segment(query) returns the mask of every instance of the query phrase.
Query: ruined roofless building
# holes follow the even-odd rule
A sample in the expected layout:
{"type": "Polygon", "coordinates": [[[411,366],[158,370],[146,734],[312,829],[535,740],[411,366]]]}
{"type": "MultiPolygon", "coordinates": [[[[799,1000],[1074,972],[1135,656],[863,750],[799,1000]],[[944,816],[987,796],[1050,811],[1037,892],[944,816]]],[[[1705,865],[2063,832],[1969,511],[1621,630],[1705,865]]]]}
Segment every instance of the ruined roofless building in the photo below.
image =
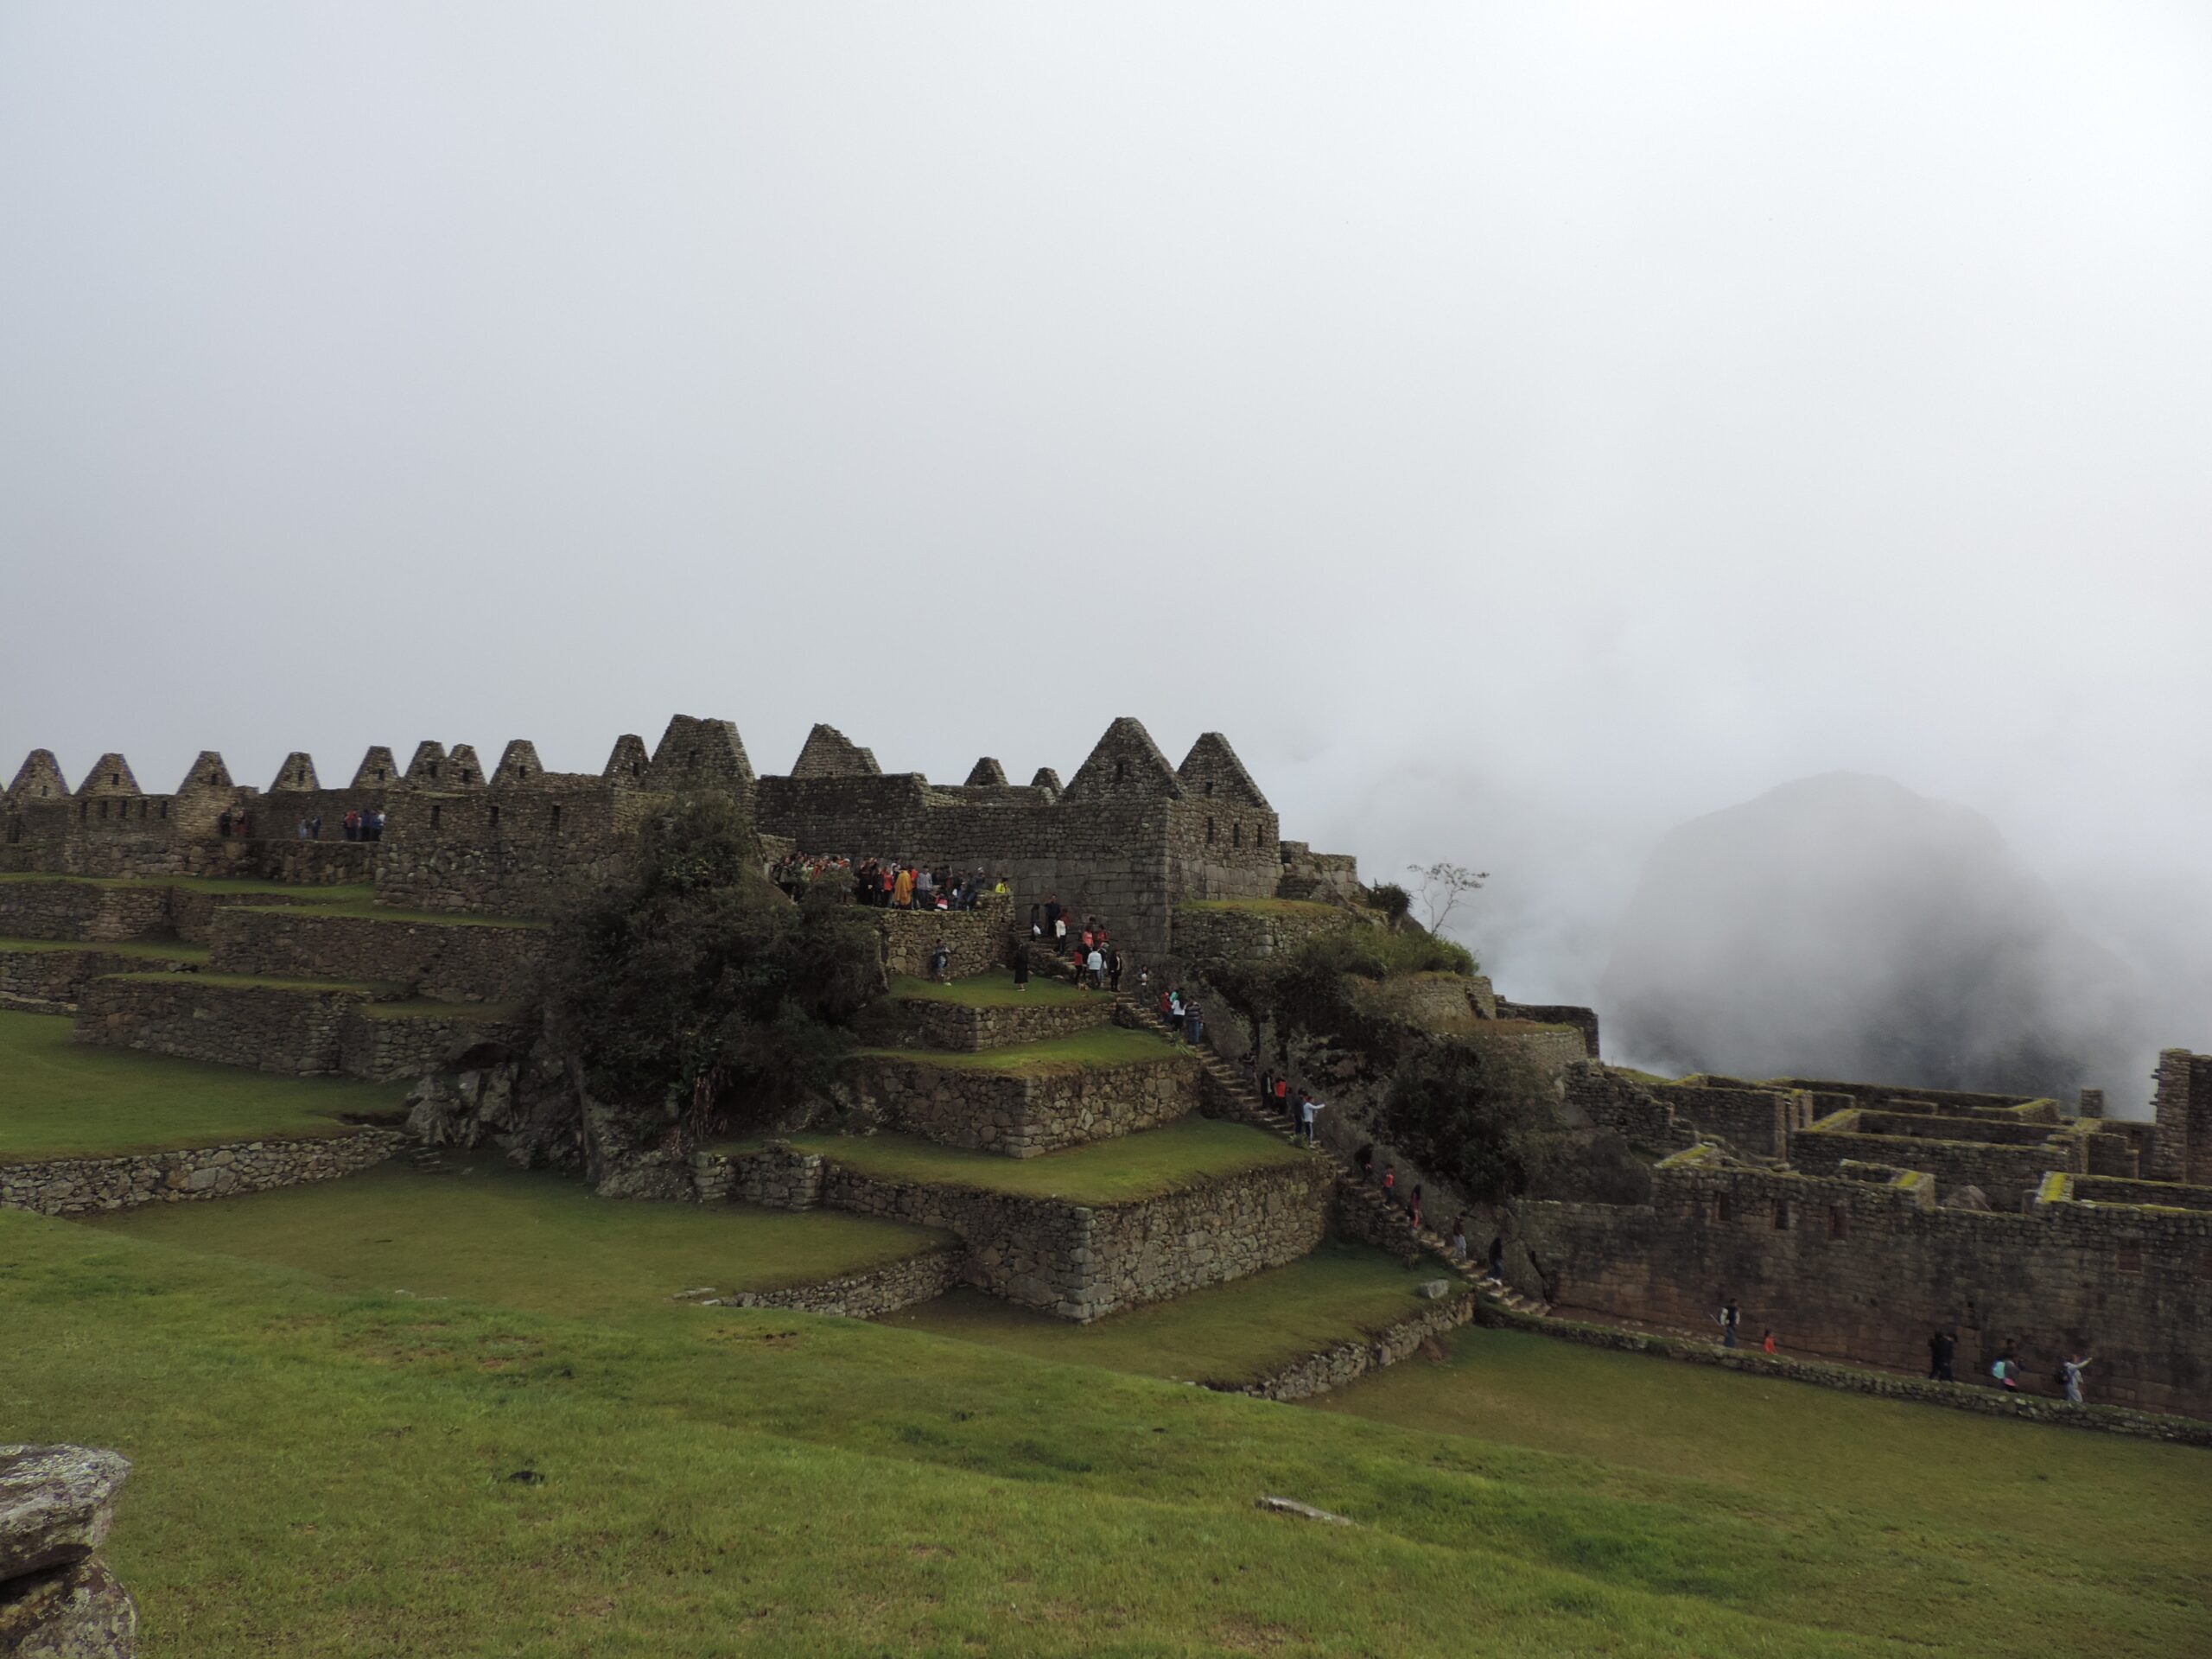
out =
{"type": "MultiPolygon", "coordinates": [[[[121,755],[109,754],[72,790],[51,753],[34,752],[0,800],[0,868],[92,876],[236,875],[327,882],[372,882],[379,901],[410,908],[540,915],[612,878],[626,857],[635,827],[657,798],[702,789],[725,792],[753,815],[762,832],[810,854],[912,859],[1006,877],[1021,908],[1055,895],[1076,914],[1098,914],[1140,955],[1165,956],[1172,947],[1173,906],[1185,899],[1274,897],[1294,861],[1308,891],[1315,862],[1301,843],[1281,843],[1275,813],[1224,737],[1209,732],[1173,766],[1136,719],[1116,720],[1067,782],[1046,766],[1027,785],[1012,785],[996,759],[980,759],[961,785],[935,784],[918,772],[883,772],[874,754],[827,724],[814,727],[788,775],[757,775],[734,722],[677,715],[650,753],[636,735],[621,736],[599,773],[548,772],[528,739],[508,741],[488,776],[473,746],[421,741],[403,769],[385,746],[372,747],[343,787],[330,787],[308,753],[289,754],[266,791],[236,784],[219,752],[204,750],[173,793],[146,795],[121,755]],[[340,828],[349,810],[386,815],[380,842],[346,842],[340,828]],[[302,823],[320,823],[320,839],[302,840],[302,823]],[[234,833],[217,833],[226,812],[234,833]]],[[[1348,880],[1349,860],[1319,860],[1348,880]]]]}

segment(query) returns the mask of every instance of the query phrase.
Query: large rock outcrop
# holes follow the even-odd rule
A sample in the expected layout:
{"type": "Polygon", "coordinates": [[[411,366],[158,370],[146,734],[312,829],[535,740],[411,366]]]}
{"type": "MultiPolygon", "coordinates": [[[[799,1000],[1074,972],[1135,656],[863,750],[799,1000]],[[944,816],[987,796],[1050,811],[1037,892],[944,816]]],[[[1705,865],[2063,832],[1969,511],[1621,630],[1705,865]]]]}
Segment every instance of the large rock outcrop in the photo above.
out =
{"type": "Polygon", "coordinates": [[[114,1452],[73,1446],[0,1445],[0,1654],[27,1659],[124,1659],[134,1652],[137,1612],[129,1594],[94,1555],[111,1525],[115,1497],[129,1471],[129,1462],[114,1452]]]}

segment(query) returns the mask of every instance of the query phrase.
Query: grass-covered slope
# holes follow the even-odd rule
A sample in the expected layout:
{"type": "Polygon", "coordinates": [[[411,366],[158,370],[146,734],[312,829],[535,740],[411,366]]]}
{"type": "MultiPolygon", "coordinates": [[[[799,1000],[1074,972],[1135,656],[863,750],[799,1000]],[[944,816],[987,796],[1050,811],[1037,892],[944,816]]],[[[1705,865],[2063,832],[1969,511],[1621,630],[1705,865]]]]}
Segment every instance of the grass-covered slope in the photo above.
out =
{"type": "Polygon", "coordinates": [[[893,976],[888,992],[893,999],[941,1001],[969,1007],[1062,1006],[1105,1001],[1102,994],[1041,975],[1033,976],[1026,986],[1017,986],[1009,972],[1001,971],[938,982],[915,976],[893,976]]]}
{"type": "Polygon", "coordinates": [[[1148,1031],[1103,1025],[1060,1038],[978,1050],[866,1049],[858,1052],[864,1056],[880,1056],[961,1070],[1043,1074],[1094,1069],[1168,1059],[1186,1050],[1148,1031]]]}
{"type": "MultiPolygon", "coordinates": [[[[1681,1472],[1497,1442],[1465,1418],[1446,1433],[1246,1400],[851,1320],[664,1306],[598,1319],[334,1290],[317,1276],[20,1215],[0,1214],[9,1342],[0,1345],[0,1417],[14,1437],[115,1445],[137,1462],[105,1554],[140,1599],[146,1659],[178,1656],[901,1654],[1654,1655],[2094,1652],[2108,1659],[2205,1652],[2212,1457],[1768,1384],[1769,1411],[1719,1426],[1712,1467],[1681,1472]],[[1344,1529],[1258,1511],[1262,1495],[1285,1494],[1354,1517],[1344,1529]],[[1897,1439],[1930,1456],[1908,1489],[1895,1458],[1850,1454],[1897,1439]],[[1736,1454],[1754,1433],[1775,1448],[1754,1460],[1736,1454]]],[[[1562,1389],[1556,1411],[1662,1431],[1704,1373],[1644,1363],[1606,1389],[1562,1389]]],[[[1465,1367],[1512,1340],[1473,1335],[1465,1367]]]]}
{"type": "Polygon", "coordinates": [[[390,1113],[405,1096],[405,1084],[289,1077],[72,1042],[69,1017],[0,1010],[0,1162],[73,1156],[104,1156],[251,1140],[264,1136],[320,1135],[346,1131],[339,1113],[390,1113]]]}
{"type": "Polygon", "coordinates": [[[1084,1204],[1106,1204],[1153,1197],[1250,1169],[1299,1161],[1311,1155],[1245,1126],[1192,1116],[1154,1130],[1027,1159],[948,1147],[915,1137],[887,1134],[862,1137],[820,1135],[789,1137],[791,1144],[882,1179],[967,1186],[1026,1197],[1052,1198],[1084,1204]]]}
{"type": "Polygon", "coordinates": [[[465,1297],[512,1308],[601,1319],[657,1307],[687,1289],[767,1290],[866,1271],[948,1242],[944,1236],[887,1221],[820,1211],[795,1213],[734,1205],[626,1203],[599,1199],[575,1179],[517,1170],[494,1154],[448,1155],[444,1172],[429,1175],[397,1161],[340,1181],[275,1191],[223,1203],[154,1206],[102,1217],[94,1224],[149,1241],[305,1269],[336,1290],[465,1297]]]}

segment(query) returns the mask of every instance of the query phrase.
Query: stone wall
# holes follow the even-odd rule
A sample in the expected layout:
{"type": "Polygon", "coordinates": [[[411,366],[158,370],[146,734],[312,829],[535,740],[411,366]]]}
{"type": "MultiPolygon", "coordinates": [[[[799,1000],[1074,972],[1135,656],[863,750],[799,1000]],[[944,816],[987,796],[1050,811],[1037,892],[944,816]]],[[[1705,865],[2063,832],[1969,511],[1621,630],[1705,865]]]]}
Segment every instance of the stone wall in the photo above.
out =
{"type": "Polygon", "coordinates": [[[1013,901],[1004,895],[982,894],[975,909],[963,912],[870,910],[881,932],[886,972],[893,976],[927,977],[931,953],[941,941],[951,950],[950,973],[957,978],[1008,964],[1012,945],[1013,901]]]}
{"type": "Polygon", "coordinates": [[[1697,1131],[1723,1139],[1741,1154],[1778,1160],[1788,1155],[1789,1132],[1812,1122],[1811,1096],[1793,1091],[1736,1089],[1687,1081],[1662,1086],[1653,1091],[1697,1131]]]}
{"type": "Polygon", "coordinates": [[[136,941],[160,935],[171,928],[168,888],[112,887],[82,880],[0,880],[0,938],[100,943],[136,941]]]}
{"type": "Polygon", "coordinates": [[[1315,937],[1363,924],[1357,913],[1348,908],[1317,903],[1293,909],[1270,904],[1245,907],[1229,903],[1185,903],[1177,905],[1174,912],[1174,956],[1181,963],[1198,963],[1211,959],[1262,958],[1294,953],[1315,937]]]}
{"type": "Polygon", "coordinates": [[[105,1158],[75,1158],[0,1164],[0,1206],[50,1216],[69,1216],[164,1203],[210,1199],[346,1176],[389,1159],[408,1144],[407,1135],[394,1128],[366,1128],[325,1138],[276,1138],[196,1148],[105,1158]]]}
{"type": "Polygon", "coordinates": [[[1636,1146],[1652,1152],[1670,1153],[1697,1143],[1696,1129],[1677,1117],[1671,1104],[1654,1087],[1644,1085],[1593,1060],[1568,1066],[1563,1075],[1563,1109],[1570,1124],[1611,1129],[1636,1146]]]}
{"type": "Polygon", "coordinates": [[[1599,1026],[1598,1014],[1592,1008],[1573,1005],[1526,1005],[1499,998],[1496,1001],[1496,1017],[1501,1020],[1522,1020],[1541,1024],[1569,1026],[1580,1034],[1586,1058],[1594,1061],[1599,1058],[1599,1026]]]}
{"type": "Polygon", "coordinates": [[[795,1211],[823,1205],[825,1162],[820,1154],[798,1151],[783,1143],[772,1141],[764,1147],[733,1152],[702,1152],[693,1156],[696,1192],[700,1203],[734,1201],[795,1211]]]}
{"type": "Polygon", "coordinates": [[[340,1029],[339,1070],[345,1076],[374,1082],[416,1078],[452,1066],[468,1050],[487,1042],[519,1049],[523,1033],[518,1020],[489,1016],[458,1004],[435,1013],[411,1008],[403,1011],[369,1002],[353,1010],[340,1029]]]}
{"type": "Polygon", "coordinates": [[[1951,1210],[1935,1204],[1941,1184],[1921,1175],[1890,1180],[1816,1179],[1804,1174],[1727,1168],[1694,1151],[1660,1165],[1650,1206],[1522,1203],[1516,1210],[1553,1302],[1704,1332],[1726,1296],[1740,1299],[1749,1339],[1772,1326],[1788,1350],[1924,1372],[1929,1336],[1938,1326],[1959,1332],[1958,1370],[1983,1372],[2005,1344],[2017,1343],[2031,1382],[2046,1380],[2064,1349],[2082,1344],[2094,1357],[2093,1397],[2152,1410],[2212,1414],[2212,1362],[2201,1340],[2212,1311],[2212,1212],[2187,1209],[2129,1208],[2054,1199],[2024,1215],[1951,1210]]]}
{"type": "Polygon", "coordinates": [[[298,989],[219,982],[199,975],[127,975],[95,980],[84,990],[73,1040],[300,1076],[341,1074],[342,1045],[347,1017],[368,994],[357,988],[298,989]]]}
{"type": "Polygon", "coordinates": [[[2157,1128],[2148,1173],[2157,1180],[2212,1185],[2212,1056],[2194,1054],[2184,1049],[2162,1050],[2155,1076],[2154,1113],[2157,1128]]]}
{"type": "MultiPolygon", "coordinates": [[[[0,950],[0,1001],[60,1004],[76,1002],[90,982],[107,975],[160,969],[164,964],[141,956],[125,956],[93,948],[73,949],[0,950]]],[[[197,963],[180,962],[179,967],[196,967],[197,963]]]]}
{"type": "Polygon", "coordinates": [[[1002,1299],[1082,1323],[1128,1306],[1173,1297],[1296,1259],[1318,1245],[1325,1231],[1331,1174],[1319,1160],[1252,1170],[1181,1192],[1109,1205],[1080,1205],[1057,1199],[1024,1198],[962,1186],[888,1182],[832,1162],[826,1173],[823,1198],[830,1206],[955,1231],[968,1245],[963,1279],[1002,1299]]]}
{"type": "Polygon", "coordinates": [[[969,1052],[1059,1039],[1110,1022],[1114,1011],[1113,999],[1101,994],[1077,1002],[1042,1001],[1009,1005],[976,1007],[923,996],[893,998],[869,1010],[862,1023],[863,1034],[871,1041],[896,1046],[916,1046],[950,1052],[969,1052]]]}
{"type": "Polygon", "coordinates": [[[438,924],[317,914],[313,910],[234,906],[218,911],[209,924],[210,967],[220,972],[257,976],[367,980],[400,984],[422,995],[445,1001],[519,1001],[533,995],[550,938],[544,928],[474,924],[438,924]]]}
{"type": "Polygon", "coordinates": [[[775,1308],[857,1318],[874,1318],[940,1297],[961,1283],[966,1247],[954,1246],[929,1250],[858,1274],[766,1292],[738,1292],[709,1300],[702,1305],[775,1308]]]}
{"type": "MultiPolygon", "coordinates": [[[[2001,1145],[1965,1139],[1945,1141],[1921,1135],[1893,1135],[1863,1132],[1855,1126],[1867,1115],[1853,1112],[1793,1133],[1789,1139],[1789,1158],[1792,1166],[1811,1175],[1832,1174],[1844,1160],[1891,1165],[1929,1172],[1947,1189],[1969,1185],[1980,1187],[1993,1208],[2018,1211],[2031,1198],[2045,1173],[2054,1170],[2086,1173],[2083,1137],[2057,1132],[2028,1145],[2001,1145]]],[[[1961,1135],[1974,1132],[1974,1125],[1952,1119],[1961,1135]]]]}
{"type": "Polygon", "coordinates": [[[861,1107],[884,1121],[943,1144],[1024,1158],[1162,1127],[1198,1108],[1200,1065],[1192,1055],[1163,1052],[1160,1058],[1114,1065],[1018,1072],[884,1056],[862,1056],[849,1063],[846,1076],[861,1107]]]}
{"type": "Polygon", "coordinates": [[[1364,1376],[1410,1357],[1424,1343],[1470,1323],[1475,1316],[1476,1295],[1464,1291],[1433,1300],[1423,1308],[1360,1340],[1347,1342],[1302,1357],[1255,1382],[1224,1390],[1283,1402],[1300,1400],[1342,1388],[1364,1376]]]}
{"type": "Polygon", "coordinates": [[[395,796],[378,852],[375,892],[378,901],[399,908],[518,917],[544,917],[558,913],[585,896],[616,883],[626,874],[638,825],[656,798],[596,779],[543,773],[528,785],[442,792],[417,789],[395,796]]]}

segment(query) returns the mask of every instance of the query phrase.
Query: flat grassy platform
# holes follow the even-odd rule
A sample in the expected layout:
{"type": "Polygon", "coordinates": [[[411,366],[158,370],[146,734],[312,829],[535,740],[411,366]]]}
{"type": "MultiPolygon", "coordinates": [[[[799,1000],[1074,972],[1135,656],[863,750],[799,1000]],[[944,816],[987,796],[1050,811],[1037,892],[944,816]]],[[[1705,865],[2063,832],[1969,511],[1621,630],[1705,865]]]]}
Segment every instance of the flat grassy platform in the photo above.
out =
{"type": "Polygon", "coordinates": [[[365,981],[342,981],[200,971],[185,977],[169,973],[134,971],[104,976],[131,982],[153,982],[165,983],[188,982],[229,988],[257,988],[290,991],[339,991],[372,995],[396,995],[406,988],[395,983],[365,981]]]}
{"type": "Polygon", "coordinates": [[[90,951],[130,958],[203,963],[209,957],[208,947],[180,943],[115,942],[0,938],[0,952],[90,951]]]}
{"type": "MultiPolygon", "coordinates": [[[[494,927],[542,931],[548,930],[551,924],[541,918],[406,909],[385,906],[364,897],[331,901],[302,900],[300,904],[254,906],[257,912],[283,914],[304,912],[318,917],[336,917],[385,922],[444,926],[494,927]]],[[[286,892],[304,893],[304,889],[287,888],[286,892]]]]}
{"type": "Polygon", "coordinates": [[[1190,1052],[1184,1046],[1147,1031],[1104,1025],[1058,1039],[973,1051],[866,1048],[855,1052],[861,1057],[896,1058],[922,1064],[971,1071],[1017,1071],[1036,1074],[1104,1068],[1163,1060],[1190,1052]]]}
{"type": "MultiPolygon", "coordinates": [[[[0,1344],[0,1416],[13,1439],[115,1446],[136,1464],[104,1555],[140,1602],[145,1659],[253,1654],[582,1656],[861,1655],[1435,1656],[1872,1659],[1897,1653],[2170,1659],[2212,1650],[2212,1453],[1995,1421],[1476,1332],[1450,1368],[1410,1361],[1326,1410],[1278,1406],[910,1330],[773,1312],[669,1307],[601,1318],[588,1280],[563,1313],[416,1299],[149,1236],[0,1212],[8,1340],[0,1344]],[[1440,1430],[1358,1414],[1402,1376],[1472,1395],[1440,1430]],[[1357,1528],[1324,1526],[1255,1508],[1276,1493],[1353,1517],[1357,1528]],[[1714,1413],[1701,1396],[1729,1384],[1745,1409],[1714,1413]],[[1513,1443],[1586,1433],[1592,1452],[1513,1443]]],[[[560,1304],[567,1281],[550,1265],[524,1294],[560,1304]]],[[[658,1205],[605,1204],[626,1225],[658,1205]]],[[[340,1199],[362,1178],[304,1192],[340,1199]]],[[[178,1224],[232,1206],[180,1208],[178,1224]]]]}
{"type": "Polygon", "coordinates": [[[662,1307],[677,1293],[702,1287],[762,1291],[864,1271],[950,1242],[947,1236],[893,1222],[820,1211],[796,1213],[739,1206],[600,1200],[578,1179],[518,1170],[496,1154],[448,1155],[445,1173],[426,1175],[405,1162],[388,1163],[342,1180],[272,1191],[219,1203],[151,1206],[85,1222],[137,1238],[302,1269],[338,1290],[466,1298],[486,1306],[606,1319],[662,1307]]]}
{"type": "Polygon", "coordinates": [[[223,1143],[275,1135],[310,1136],[347,1132],[339,1113],[387,1113],[399,1107],[407,1086],[325,1078],[300,1078],[71,1042],[72,1020],[65,1016],[0,1011],[0,1162],[71,1156],[102,1156],[223,1143]]]}
{"type": "Polygon", "coordinates": [[[913,976],[893,976],[888,993],[893,999],[939,1001],[970,1007],[1060,1006],[1087,1002],[1108,1003],[1106,994],[1084,990],[1068,982],[1033,975],[1026,989],[1016,986],[1010,971],[1001,970],[940,983],[913,976]]]}
{"type": "Polygon", "coordinates": [[[1433,1269],[1406,1268],[1394,1257],[1365,1247],[1333,1243],[1294,1262],[1166,1302],[1132,1309],[1087,1325],[1073,1325],[965,1289],[887,1317],[883,1323],[985,1344],[1036,1357],[1205,1383],[1242,1385],[1262,1377],[1306,1354],[1372,1334],[1430,1306],[1415,1294],[1418,1285],[1440,1275],[1433,1269]]]}
{"type": "Polygon", "coordinates": [[[1027,1159],[959,1149],[901,1135],[788,1136],[791,1144],[866,1173],[891,1180],[965,1186],[1020,1196],[1058,1198],[1080,1204],[1107,1204],[1154,1197],[1248,1170],[1302,1161],[1311,1155],[1246,1126],[1191,1116],[1161,1128],[1027,1159]]]}
{"type": "Polygon", "coordinates": [[[65,882],[107,888],[143,889],[172,887],[195,893],[232,895],[293,894],[301,905],[321,906],[326,904],[369,903],[373,899],[373,888],[366,884],[318,886],[245,878],[210,877],[137,878],[101,878],[26,872],[0,873],[0,882],[65,882]]]}

